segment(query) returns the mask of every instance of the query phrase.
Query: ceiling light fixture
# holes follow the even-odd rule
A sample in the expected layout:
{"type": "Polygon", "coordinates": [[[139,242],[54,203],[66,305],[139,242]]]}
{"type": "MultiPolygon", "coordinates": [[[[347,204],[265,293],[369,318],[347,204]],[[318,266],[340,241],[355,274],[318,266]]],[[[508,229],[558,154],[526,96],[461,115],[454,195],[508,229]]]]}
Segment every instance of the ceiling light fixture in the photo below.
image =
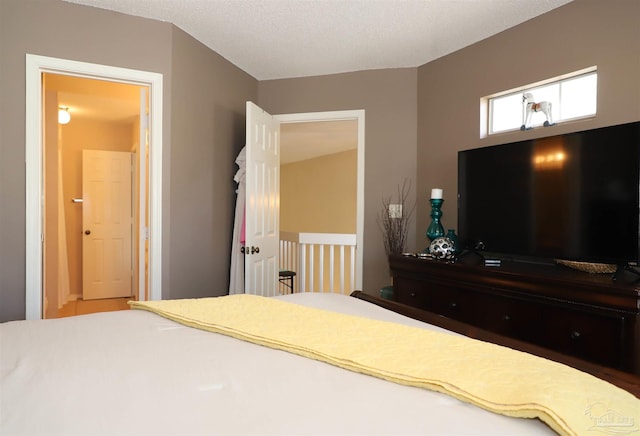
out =
{"type": "Polygon", "coordinates": [[[59,107],[58,118],[59,125],[60,124],[67,124],[70,122],[71,116],[69,112],[67,107],[59,107]]]}

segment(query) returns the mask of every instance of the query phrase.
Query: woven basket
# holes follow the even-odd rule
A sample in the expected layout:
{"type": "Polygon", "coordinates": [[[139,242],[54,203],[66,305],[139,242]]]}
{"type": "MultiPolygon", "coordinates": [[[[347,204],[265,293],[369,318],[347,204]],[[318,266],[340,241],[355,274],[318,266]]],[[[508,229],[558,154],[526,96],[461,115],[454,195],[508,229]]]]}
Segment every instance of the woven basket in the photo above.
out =
{"type": "Polygon", "coordinates": [[[582,262],[570,261],[566,260],[556,259],[557,263],[577,270],[589,273],[595,273],[599,274],[610,273],[614,273],[618,267],[613,264],[594,263],[582,262]]]}

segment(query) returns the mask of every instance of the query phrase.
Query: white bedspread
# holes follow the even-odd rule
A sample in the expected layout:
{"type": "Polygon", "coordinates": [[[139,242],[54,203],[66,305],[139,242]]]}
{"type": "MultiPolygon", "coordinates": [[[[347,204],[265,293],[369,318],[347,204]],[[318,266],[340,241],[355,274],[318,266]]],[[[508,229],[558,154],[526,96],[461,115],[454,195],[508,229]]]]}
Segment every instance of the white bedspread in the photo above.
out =
{"type": "MultiPolygon", "coordinates": [[[[0,324],[0,435],[36,434],[129,435],[313,435],[359,435],[476,434],[499,435],[551,434],[551,430],[540,421],[511,418],[488,412],[438,393],[395,384],[280,351],[255,345],[224,336],[186,327],[145,311],[123,311],[44,321],[23,321],[0,324]]],[[[307,293],[276,297],[310,306],[432,329],[437,328],[402,316],[357,299],[340,295],[307,293]]]]}

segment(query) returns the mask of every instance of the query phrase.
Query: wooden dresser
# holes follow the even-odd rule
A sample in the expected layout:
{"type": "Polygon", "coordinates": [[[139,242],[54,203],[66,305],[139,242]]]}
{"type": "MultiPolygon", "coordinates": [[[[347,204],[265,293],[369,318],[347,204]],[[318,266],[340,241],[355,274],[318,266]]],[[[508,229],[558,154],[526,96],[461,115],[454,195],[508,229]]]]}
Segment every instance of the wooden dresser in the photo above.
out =
{"type": "Polygon", "coordinates": [[[394,301],[458,320],[506,336],[532,343],[569,355],[627,372],[640,375],[640,283],[630,284],[611,280],[611,275],[590,274],[572,270],[567,267],[503,262],[501,266],[495,267],[438,261],[407,256],[394,255],[389,258],[394,281],[394,301]]]}

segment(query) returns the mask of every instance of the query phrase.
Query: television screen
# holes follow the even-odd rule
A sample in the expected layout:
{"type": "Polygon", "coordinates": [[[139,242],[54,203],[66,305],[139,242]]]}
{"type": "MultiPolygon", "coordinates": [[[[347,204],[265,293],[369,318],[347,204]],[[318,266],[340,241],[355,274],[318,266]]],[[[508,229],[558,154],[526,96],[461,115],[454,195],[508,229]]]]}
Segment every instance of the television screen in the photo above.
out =
{"type": "Polygon", "coordinates": [[[626,124],[458,152],[458,231],[461,248],[482,248],[487,252],[506,256],[543,259],[557,259],[624,264],[638,262],[640,239],[639,232],[640,210],[640,122],[626,124]]]}

